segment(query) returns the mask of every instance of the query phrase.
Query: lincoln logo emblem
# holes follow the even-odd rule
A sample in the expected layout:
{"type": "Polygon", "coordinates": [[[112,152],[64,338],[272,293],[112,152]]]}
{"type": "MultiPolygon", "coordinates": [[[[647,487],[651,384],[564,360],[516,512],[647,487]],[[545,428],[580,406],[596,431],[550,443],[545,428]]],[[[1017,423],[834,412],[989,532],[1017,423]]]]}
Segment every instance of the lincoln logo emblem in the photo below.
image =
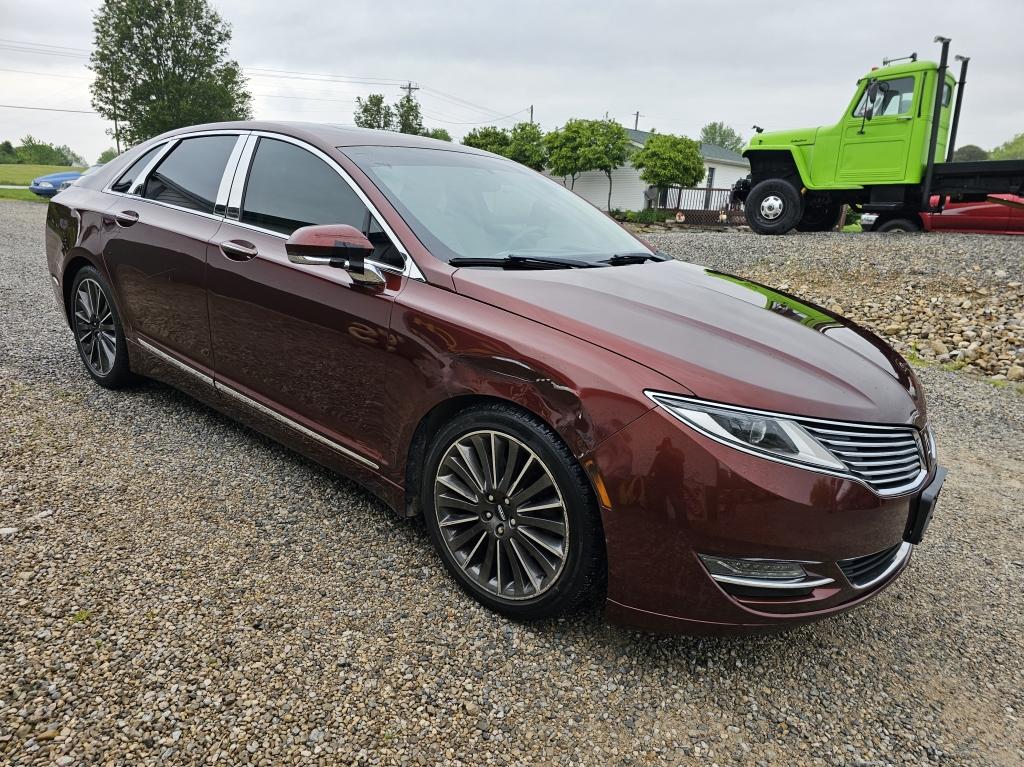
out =
{"type": "Polygon", "coordinates": [[[498,515],[502,521],[506,521],[506,514],[501,504],[497,505],[497,511],[498,515]]]}

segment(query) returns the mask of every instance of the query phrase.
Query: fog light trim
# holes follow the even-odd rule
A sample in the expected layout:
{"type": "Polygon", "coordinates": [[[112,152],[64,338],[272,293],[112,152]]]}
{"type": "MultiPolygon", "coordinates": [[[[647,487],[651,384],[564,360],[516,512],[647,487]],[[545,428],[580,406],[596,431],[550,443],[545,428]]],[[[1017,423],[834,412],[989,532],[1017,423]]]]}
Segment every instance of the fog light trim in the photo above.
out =
{"type": "Polygon", "coordinates": [[[729,557],[699,554],[699,557],[710,575],[716,582],[738,586],[762,589],[789,590],[804,590],[834,583],[833,578],[808,576],[801,563],[792,561],[729,557]]]}

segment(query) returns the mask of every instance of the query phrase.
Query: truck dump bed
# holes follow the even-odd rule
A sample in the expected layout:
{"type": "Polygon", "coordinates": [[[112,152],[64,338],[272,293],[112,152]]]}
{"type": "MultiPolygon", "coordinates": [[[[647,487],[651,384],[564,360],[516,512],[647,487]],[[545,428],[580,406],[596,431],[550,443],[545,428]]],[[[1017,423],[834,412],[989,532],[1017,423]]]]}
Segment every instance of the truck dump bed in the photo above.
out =
{"type": "Polygon", "coordinates": [[[935,164],[931,190],[931,194],[951,195],[958,199],[983,199],[986,195],[994,193],[1008,193],[1024,195],[1024,160],[1003,160],[999,161],[987,161],[940,163],[935,164]]]}

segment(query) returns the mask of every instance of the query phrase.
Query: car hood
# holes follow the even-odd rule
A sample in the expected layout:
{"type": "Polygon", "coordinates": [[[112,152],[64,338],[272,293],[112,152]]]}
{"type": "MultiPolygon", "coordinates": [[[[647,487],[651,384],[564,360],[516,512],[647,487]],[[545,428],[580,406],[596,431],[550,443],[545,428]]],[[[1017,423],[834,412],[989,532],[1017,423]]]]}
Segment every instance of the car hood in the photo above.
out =
{"type": "Polygon", "coordinates": [[[81,176],[81,172],[72,172],[62,172],[54,173],[35,178],[31,183],[34,185],[42,181],[47,181],[54,184],[70,179],[75,179],[81,176]]]}
{"type": "Polygon", "coordinates": [[[453,274],[456,291],[561,330],[644,365],[680,384],[680,393],[733,404],[805,416],[878,423],[924,422],[924,406],[915,377],[906,362],[879,338],[846,319],[780,291],[678,260],[607,268],[528,271],[463,268],[453,274]]]}

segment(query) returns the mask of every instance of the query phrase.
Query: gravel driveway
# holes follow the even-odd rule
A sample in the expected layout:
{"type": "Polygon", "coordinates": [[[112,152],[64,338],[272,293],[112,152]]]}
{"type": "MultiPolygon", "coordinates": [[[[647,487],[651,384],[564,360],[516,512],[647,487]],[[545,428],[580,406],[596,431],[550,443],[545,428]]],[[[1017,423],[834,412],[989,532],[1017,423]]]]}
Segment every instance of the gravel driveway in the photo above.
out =
{"type": "MultiPolygon", "coordinates": [[[[921,369],[950,478],[930,533],[904,577],[871,604],[830,621],[776,635],[734,640],[643,635],[604,625],[598,609],[568,620],[523,627],[486,612],[447,579],[421,528],[396,519],[364,491],[155,382],[118,394],[99,389],[86,376],[52,299],[41,242],[45,207],[0,201],[0,525],[0,566],[0,764],[420,764],[1019,765],[1024,759],[1024,530],[1020,512],[1024,473],[1024,396],[936,366],[921,369]]],[[[874,237],[827,235],[780,238],[696,233],[677,235],[665,246],[740,271],[760,252],[788,260],[829,250],[841,262],[874,254],[874,237]]],[[[961,239],[966,250],[976,246],[1019,270],[1024,241],[961,239]]],[[[939,259],[945,240],[908,237],[939,259]]],[[[963,263],[931,261],[956,277],[963,263]]]]}

